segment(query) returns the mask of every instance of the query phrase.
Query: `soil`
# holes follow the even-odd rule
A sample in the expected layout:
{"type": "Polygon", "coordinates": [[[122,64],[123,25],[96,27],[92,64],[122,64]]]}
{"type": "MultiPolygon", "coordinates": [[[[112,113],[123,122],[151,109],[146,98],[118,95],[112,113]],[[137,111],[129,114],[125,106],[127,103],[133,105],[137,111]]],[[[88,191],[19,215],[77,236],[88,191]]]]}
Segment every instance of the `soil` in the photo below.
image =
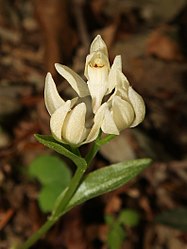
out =
{"type": "MultiPolygon", "coordinates": [[[[115,218],[125,209],[134,209],[140,214],[140,222],[134,227],[123,227],[125,238],[119,249],[187,249],[187,229],[180,229],[180,218],[178,227],[168,226],[155,221],[156,217],[167,210],[174,210],[178,208],[185,208],[187,204],[187,145],[187,53],[186,49],[187,39],[187,6],[185,1],[150,1],[146,0],[136,1],[93,0],[89,1],[33,0],[0,0],[0,7],[0,168],[0,249],[8,249],[11,245],[22,242],[37,230],[48,216],[40,210],[37,199],[40,188],[39,182],[31,180],[27,173],[30,163],[38,156],[44,154],[56,154],[35,141],[34,133],[50,134],[49,125],[49,116],[44,106],[43,93],[45,74],[50,70],[57,84],[61,95],[66,99],[72,96],[71,88],[57,73],[54,68],[54,63],[58,62],[69,66],[82,76],[84,71],[85,57],[88,53],[89,44],[96,34],[101,34],[108,47],[111,63],[115,55],[121,54],[123,61],[123,70],[132,85],[144,98],[147,110],[144,122],[134,129],[127,129],[118,137],[102,148],[93,162],[92,169],[96,169],[112,163],[131,159],[149,157],[153,159],[152,165],[133,181],[117,190],[94,199],[73,209],[67,214],[42,238],[32,248],[49,249],[109,249],[107,241],[109,226],[106,222],[106,216],[110,215],[115,218]]],[[[88,149],[87,145],[82,147],[83,153],[88,149]]],[[[186,216],[182,222],[186,223],[186,216]]]]}

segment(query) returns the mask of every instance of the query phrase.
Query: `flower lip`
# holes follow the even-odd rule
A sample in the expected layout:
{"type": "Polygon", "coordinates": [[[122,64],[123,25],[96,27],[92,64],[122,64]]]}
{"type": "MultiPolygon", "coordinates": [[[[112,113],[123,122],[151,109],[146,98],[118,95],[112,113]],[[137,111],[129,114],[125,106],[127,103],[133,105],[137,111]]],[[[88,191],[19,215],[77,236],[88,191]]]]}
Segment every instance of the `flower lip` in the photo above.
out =
{"type": "Polygon", "coordinates": [[[105,66],[106,65],[101,64],[99,60],[97,63],[96,61],[94,65],[93,66],[90,62],[89,66],[92,67],[97,68],[101,68],[105,66]]]}
{"type": "Polygon", "coordinates": [[[96,53],[96,54],[89,63],[89,66],[97,68],[101,68],[105,66],[106,64],[105,60],[106,60],[101,53],[96,53]]]}
{"type": "Polygon", "coordinates": [[[90,58],[88,60],[88,65],[92,68],[101,68],[105,66],[108,66],[109,68],[109,64],[108,59],[103,53],[99,52],[93,52],[90,56],[90,58]]]}

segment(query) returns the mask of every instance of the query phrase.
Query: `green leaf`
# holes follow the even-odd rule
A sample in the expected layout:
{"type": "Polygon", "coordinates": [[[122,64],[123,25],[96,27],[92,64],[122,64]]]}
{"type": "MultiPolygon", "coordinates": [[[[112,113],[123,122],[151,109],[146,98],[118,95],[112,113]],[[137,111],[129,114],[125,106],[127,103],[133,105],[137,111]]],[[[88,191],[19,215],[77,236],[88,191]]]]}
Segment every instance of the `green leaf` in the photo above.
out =
{"type": "Polygon", "coordinates": [[[113,139],[116,135],[107,135],[103,138],[100,137],[101,133],[100,133],[98,137],[94,143],[93,142],[92,149],[87,153],[89,154],[87,154],[85,159],[88,165],[90,165],[90,164],[92,160],[95,156],[99,150],[101,146],[107,143],[113,139]]]}
{"type": "Polygon", "coordinates": [[[60,194],[67,186],[69,183],[71,178],[71,174],[70,171],[64,161],[57,157],[48,155],[44,155],[44,156],[37,157],[30,165],[29,170],[29,174],[34,177],[41,183],[42,187],[38,197],[39,205],[43,212],[53,211],[52,210],[53,206],[56,199],[60,194]]]}
{"type": "Polygon", "coordinates": [[[138,225],[138,224],[140,220],[140,216],[138,212],[132,209],[125,209],[121,211],[118,219],[119,223],[130,227],[134,227],[134,226],[138,225]]]}
{"type": "Polygon", "coordinates": [[[109,232],[107,238],[107,242],[110,249],[120,249],[124,240],[126,236],[125,230],[124,229],[120,224],[116,223],[114,223],[114,225],[110,227],[109,232]]]}
{"type": "Polygon", "coordinates": [[[51,212],[53,210],[54,204],[57,198],[63,190],[65,188],[63,187],[57,182],[53,182],[53,184],[49,185],[43,186],[38,196],[38,200],[39,206],[42,211],[46,213],[47,212],[51,212]]]}
{"type": "Polygon", "coordinates": [[[40,156],[34,159],[30,165],[29,170],[30,175],[35,177],[39,180],[41,184],[46,185],[48,185],[54,182],[60,182],[65,186],[68,184],[70,179],[71,175],[70,171],[65,162],[59,158],[55,156],[47,155],[42,155],[44,156],[40,156]]]}
{"type": "Polygon", "coordinates": [[[183,231],[187,231],[187,208],[176,208],[178,209],[174,209],[167,211],[166,211],[160,214],[155,218],[155,222],[175,228],[183,231]]]}
{"type": "Polygon", "coordinates": [[[119,163],[108,166],[97,170],[87,175],[68,205],[66,209],[66,211],[77,205],[78,205],[90,199],[103,194],[107,192],[109,192],[123,185],[132,179],[136,176],[144,169],[150,165],[151,161],[150,159],[141,159],[137,160],[133,160],[119,163]]]}
{"type": "Polygon", "coordinates": [[[126,236],[125,230],[124,229],[118,221],[119,220],[115,219],[112,215],[106,215],[105,218],[106,224],[108,225],[107,242],[109,248],[112,249],[117,249],[121,248],[121,246],[126,236]]]}
{"type": "Polygon", "coordinates": [[[110,226],[114,224],[115,220],[113,216],[111,215],[106,215],[105,218],[106,225],[107,224],[110,226]]]}
{"type": "Polygon", "coordinates": [[[83,165],[87,164],[84,158],[80,157],[73,153],[68,149],[68,145],[66,145],[56,141],[52,136],[45,135],[35,134],[35,137],[37,141],[51,149],[52,149],[57,152],[72,160],[76,165],[81,167],[83,165]]]}

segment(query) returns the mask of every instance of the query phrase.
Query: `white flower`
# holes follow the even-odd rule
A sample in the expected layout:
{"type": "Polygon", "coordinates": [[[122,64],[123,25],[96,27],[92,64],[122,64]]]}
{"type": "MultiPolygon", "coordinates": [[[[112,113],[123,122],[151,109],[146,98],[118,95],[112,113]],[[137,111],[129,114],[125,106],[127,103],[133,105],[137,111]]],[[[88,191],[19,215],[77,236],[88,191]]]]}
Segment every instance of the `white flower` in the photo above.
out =
{"type": "MultiPolygon", "coordinates": [[[[64,101],[59,95],[56,86],[50,73],[48,73],[46,77],[45,83],[44,96],[45,104],[48,111],[51,116],[50,123],[51,132],[55,139],[61,142],[71,144],[75,146],[78,146],[82,144],[91,142],[97,138],[101,125],[103,119],[104,113],[101,108],[90,122],[90,116],[93,114],[86,112],[89,108],[89,99],[85,99],[84,102],[80,102],[81,98],[75,98],[71,100],[64,101]],[[85,118],[88,117],[88,120],[85,118]]],[[[88,91],[86,83],[83,86],[83,80],[75,73],[70,69],[64,66],[56,64],[57,71],[65,77],[77,93],[79,97],[87,95],[88,91]]]]}
{"type": "Polygon", "coordinates": [[[143,100],[130,86],[126,78],[122,72],[122,65],[120,56],[117,55],[111,68],[110,67],[107,49],[106,45],[100,36],[98,35],[93,41],[90,47],[90,53],[86,59],[85,70],[86,82],[77,74],[69,68],[63,65],[55,64],[56,69],[60,75],[62,75],[76,92],[78,97],[71,100],[65,101],[60,97],[52,77],[50,73],[47,74],[45,84],[44,96],[46,108],[51,116],[50,123],[51,132],[56,140],[76,146],[80,146],[82,144],[91,142],[96,139],[99,133],[100,129],[107,134],[119,134],[120,131],[128,127],[133,127],[140,123],[143,119],[145,114],[145,108],[143,100]],[[103,102],[104,96],[108,95],[108,101],[103,102]],[[114,92],[111,96],[109,95],[113,90],[114,92]]]}
{"type": "Polygon", "coordinates": [[[128,81],[124,74],[121,72],[122,66],[121,56],[116,56],[110,71],[109,80],[109,85],[114,86],[115,90],[113,94],[110,97],[105,107],[107,115],[105,115],[101,128],[104,133],[110,134],[114,134],[118,135],[120,131],[124,130],[125,128],[132,127],[136,126],[143,121],[145,114],[145,105],[143,100],[141,96],[130,86],[128,81]],[[108,126],[108,123],[113,121],[113,127],[108,126]]]}
{"type": "Polygon", "coordinates": [[[108,88],[108,78],[110,67],[108,56],[107,48],[106,45],[100,36],[98,35],[93,41],[90,47],[90,53],[87,57],[86,60],[85,71],[85,75],[88,80],[87,82],[91,97],[92,97],[92,101],[93,111],[95,113],[101,104],[104,96],[107,92],[108,88]]]}

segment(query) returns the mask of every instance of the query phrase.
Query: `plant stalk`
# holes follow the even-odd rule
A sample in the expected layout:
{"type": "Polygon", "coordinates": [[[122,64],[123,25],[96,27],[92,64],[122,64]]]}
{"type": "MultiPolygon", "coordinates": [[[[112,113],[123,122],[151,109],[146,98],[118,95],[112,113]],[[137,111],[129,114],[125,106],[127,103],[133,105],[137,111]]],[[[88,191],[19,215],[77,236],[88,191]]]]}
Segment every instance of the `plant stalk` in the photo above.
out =
{"type": "MultiPolygon", "coordinates": [[[[58,221],[61,216],[65,214],[65,210],[69,202],[75,193],[80,184],[84,174],[93,159],[99,150],[102,145],[110,141],[114,136],[115,135],[109,135],[102,139],[99,136],[88,153],[85,159],[80,162],[76,164],[77,168],[75,173],[72,179],[71,180],[68,188],[64,195],[62,195],[61,199],[59,199],[58,203],[53,210],[51,215],[48,219],[42,226],[39,230],[34,233],[25,243],[20,246],[17,247],[17,249],[27,249],[31,247],[33,245],[58,221]]],[[[77,155],[79,156],[80,155],[79,150],[72,148],[72,152],[77,155]]]]}
{"type": "Polygon", "coordinates": [[[78,167],[73,177],[67,190],[65,194],[59,202],[55,209],[56,210],[53,210],[52,214],[40,229],[33,234],[24,244],[17,248],[20,249],[27,249],[30,247],[47,232],[56,222],[64,213],[63,212],[65,209],[70,200],[76,191],[85,172],[87,168],[87,164],[85,162],[85,165],[82,165],[78,167]]]}

